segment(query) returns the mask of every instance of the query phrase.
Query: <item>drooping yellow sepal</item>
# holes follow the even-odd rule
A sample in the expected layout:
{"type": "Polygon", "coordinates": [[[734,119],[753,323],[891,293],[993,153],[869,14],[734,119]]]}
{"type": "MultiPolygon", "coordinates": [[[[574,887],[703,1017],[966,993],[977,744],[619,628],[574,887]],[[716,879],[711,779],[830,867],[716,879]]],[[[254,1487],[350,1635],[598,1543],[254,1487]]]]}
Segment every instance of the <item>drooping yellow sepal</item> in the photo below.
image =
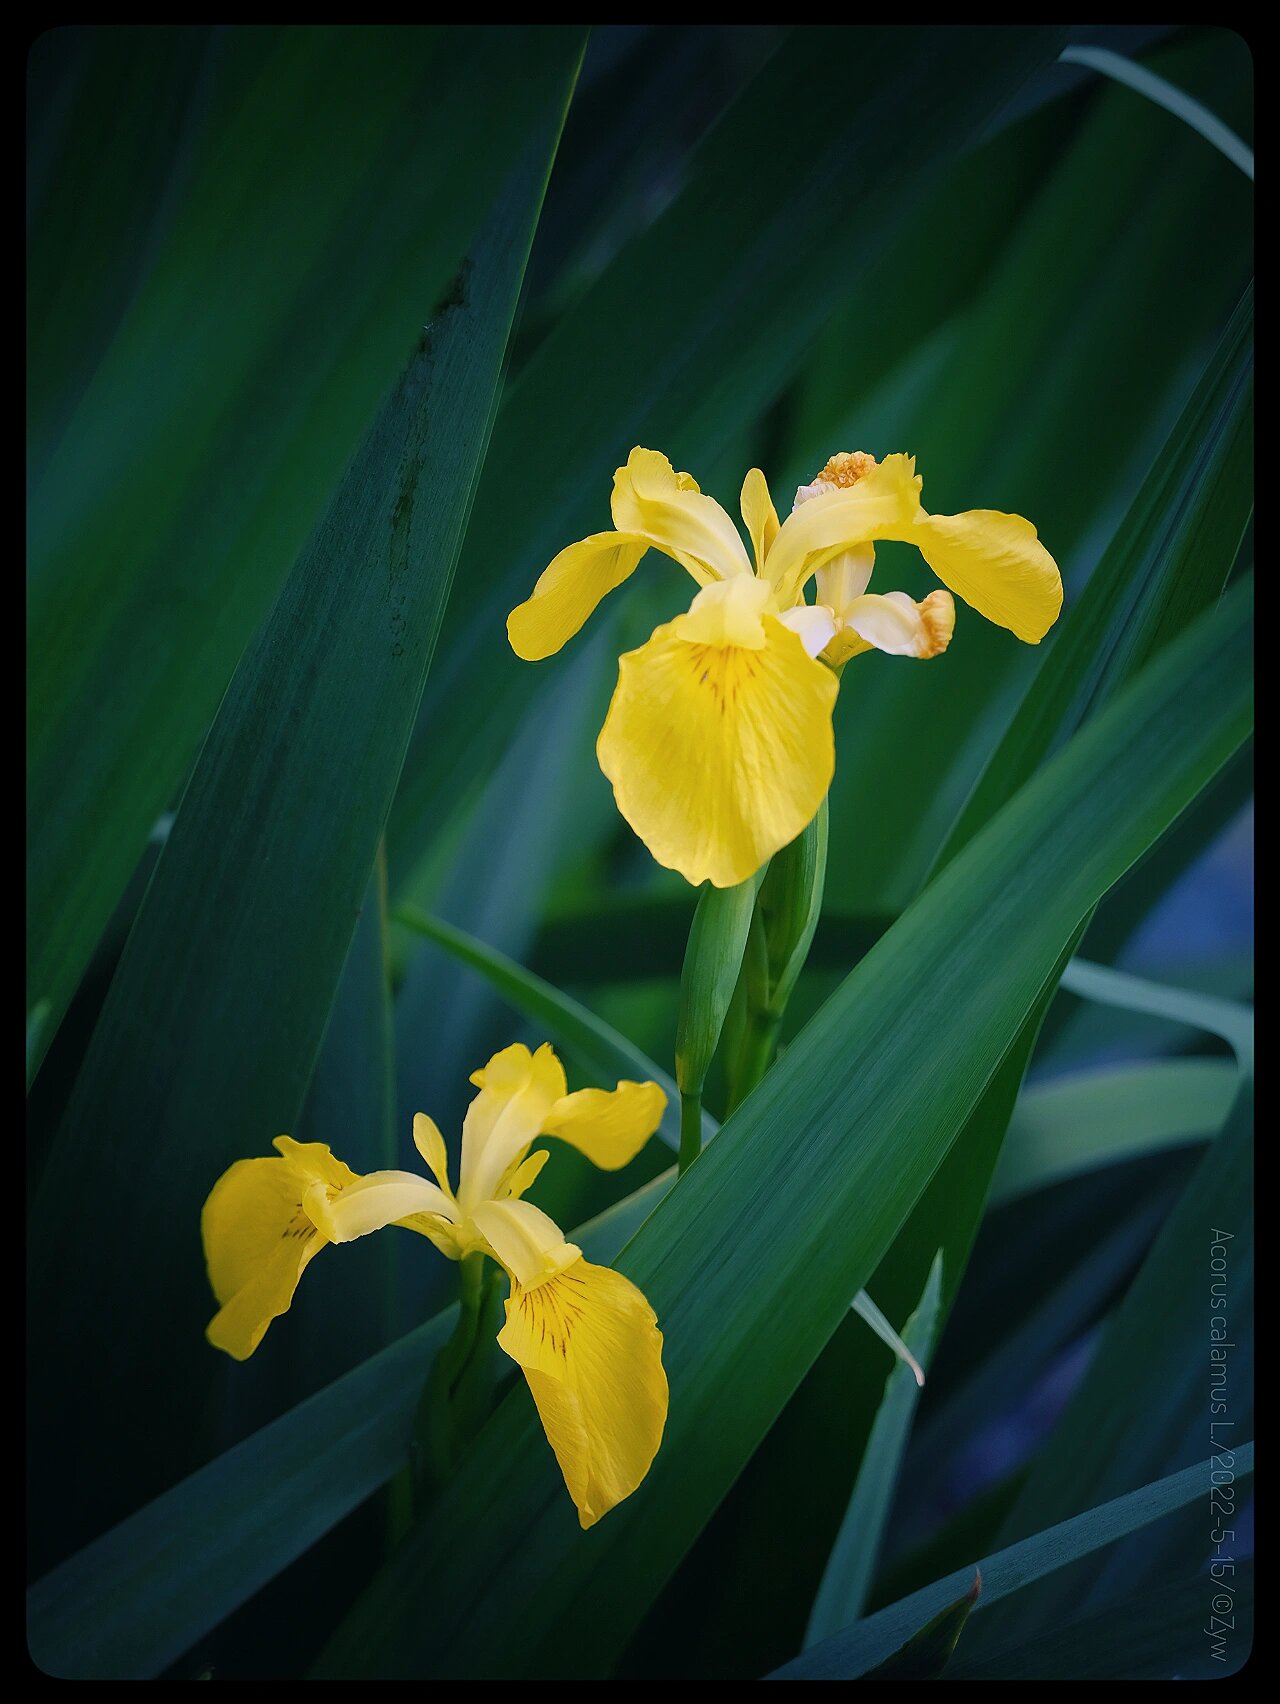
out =
{"type": "Polygon", "coordinates": [[[691,614],[659,628],[645,645],[621,658],[618,684],[596,748],[600,766],[612,784],[619,809],[659,863],[678,871],[691,883],[730,887],[747,879],[813,819],[835,772],[831,714],[838,688],[834,674],[807,654],[802,638],[769,614],[756,617],[764,643],[757,648],[741,643],[708,643],[699,636],[691,614]]]}
{"type": "Polygon", "coordinates": [[[272,1321],[287,1311],[305,1266],[328,1241],[304,1205],[310,1192],[340,1190],[357,1177],[322,1144],[302,1144],[282,1136],[275,1141],[280,1156],[238,1160],[217,1180],[201,1211],[201,1233],[210,1285],[221,1307],[205,1332],[210,1342],[238,1360],[247,1359],[258,1346],[272,1321]]]}
{"type": "Polygon", "coordinates": [[[661,1359],[662,1339],[654,1312],[640,1291],[620,1273],[579,1260],[533,1290],[514,1283],[498,1343],[522,1368],[583,1528],[589,1528],[640,1485],[661,1443],[668,1407],[668,1386],[661,1359]]]}

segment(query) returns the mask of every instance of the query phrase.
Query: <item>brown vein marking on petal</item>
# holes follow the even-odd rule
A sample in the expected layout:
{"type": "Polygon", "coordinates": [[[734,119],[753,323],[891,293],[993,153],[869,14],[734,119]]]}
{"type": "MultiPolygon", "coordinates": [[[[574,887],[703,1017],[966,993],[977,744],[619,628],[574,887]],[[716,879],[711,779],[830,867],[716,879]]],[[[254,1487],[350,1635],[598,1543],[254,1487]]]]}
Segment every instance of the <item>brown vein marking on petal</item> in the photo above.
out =
{"type": "Polygon", "coordinates": [[[569,1344],[575,1321],[583,1315],[583,1309],[572,1296],[563,1294],[558,1287],[563,1282],[582,1286],[582,1280],[568,1278],[563,1274],[532,1290],[521,1290],[516,1303],[531,1327],[535,1322],[539,1328],[539,1341],[544,1344],[549,1340],[552,1349],[567,1361],[569,1344]]]}
{"type": "Polygon", "coordinates": [[[298,1203],[292,1217],[284,1230],[281,1234],[282,1240],[304,1238],[315,1233],[316,1228],[313,1222],[305,1212],[301,1203],[298,1203]]]}
{"type": "Polygon", "coordinates": [[[721,716],[736,707],[739,695],[746,682],[753,681],[760,672],[761,662],[758,653],[748,648],[729,644],[714,645],[698,642],[690,645],[690,661],[699,685],[705,687],[716,701],[721,716]]]}

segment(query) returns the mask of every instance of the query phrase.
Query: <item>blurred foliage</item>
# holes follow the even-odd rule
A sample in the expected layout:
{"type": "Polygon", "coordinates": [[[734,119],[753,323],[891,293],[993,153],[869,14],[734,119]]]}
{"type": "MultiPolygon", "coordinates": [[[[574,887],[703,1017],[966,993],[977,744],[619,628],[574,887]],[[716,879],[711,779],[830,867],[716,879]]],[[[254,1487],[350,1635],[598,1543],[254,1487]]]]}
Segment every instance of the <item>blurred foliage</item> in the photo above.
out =
{"type": "MultiPolygon", "coordinates": [[[[1067,40],[1121,51],[1252,140],[1250,50],[1231,30],[1193,26],[460,26],[61,26],[37,38],[28,60],[30,1640],[43,1671],[82,1678],[300,1678],[306,1674],[756,1678],[798,1657],[812,1621],[827,1674],[859,1674],[896,1653],[998,1564],[927,1666],[965,1679],[1212,1676],[1244,1661],[1253,1625],[1240,1519],[1240,1622],[1220,1660],[1206,1638],[1210,1520],[1186,1490],[1207,1452],[1207,1226],[1234,1229],[1231,1446],[1251,1437],[1250,1059],[1233,1063],[1203,997],[1249,1001],[1247,628],[1252,562],[1252,192],[1245,175],[1172,112],[1057,56],[1067,40]],[[836,449],[913,452],[934,510],[994,507],[1030,515],[1064,571],[1066,616],[1037,652],[961,610],[953,649],[926,671],[872,652],[849,667],[839,706],[825,906],[771,1073],[674,1191],[661,1142],[617,1175],[562,1157],[544,1205],[646,1286],[666,1331],[672,1420],[650,1482],[587,1536],[552,1498],[523,1387],[500,1405],[437,1511],[392,1543],[408,1412],[446,1329],[453,1269],[377,1238],[308,1279],[262,1356],[235,1368],[207,1348],[198,1207],[221,1168],[288,1129],[363,1166],[405,1163],[415,1109],[457,1128],[471,1069],[507,1040],[554,1038],[580,1083],[605,1080],[621,1055],[673,1074],[678,982],[696,897],[629,835],[593,758],[618,656],[682,603],[666,564],[653,557],[563,655],[535,669],[508,653],[502,620],[560,545],[607,524],[610,472],[637,441],[662,449],[732,509],[747,465],[765,466],[779,503],[836,449]],[[942,1291],[928,1294],[929,1381],[917,1402],[849,1300],[864,1284],[898,1330],[918,1311],[939,1248],[942,1291]],[[1173,1011],[1057,990],[1074,951],[1182,990],[1173,1011]],[[1041,1570],[1025,1591],[1004,1565],[1016,1552],[1041,1570]]],[[[917,564],[882,546],[899,585],[924,588],[917,564]]]]}

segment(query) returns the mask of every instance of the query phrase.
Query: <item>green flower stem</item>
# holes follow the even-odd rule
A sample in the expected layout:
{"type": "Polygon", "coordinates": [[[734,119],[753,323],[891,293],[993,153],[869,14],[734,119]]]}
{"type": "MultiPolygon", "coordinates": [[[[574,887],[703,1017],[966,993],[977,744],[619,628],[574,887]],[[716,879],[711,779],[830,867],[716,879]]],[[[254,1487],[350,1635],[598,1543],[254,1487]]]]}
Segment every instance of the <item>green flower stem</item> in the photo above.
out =
{"type": "Polygon", "coordinates": [[[748,1016],[733,1075],[725,1111],[727,1117],[761,1081],[774,1059],[783,1016],[781,1012],[751,1012],[748,1016]]]}
{"type": "Polygon", "coordinates": [[[824,889],[828,839],[828,808],[825,799],[814,819],[799,837],[775,856],[759,888],[750,939],[743,966],[746,1000],[745,1021],[730,1073],[726,1116],[738,1106],[761,1080],[773,1061],[785,1012],[809,952],[820,915],[824,889]]]}
{"type": "Polygon", "coordinates": [[[698,1155],[701,1149],[702,1133],[702,1102],[701,1093],[682,1093],[680,1108],[680,1138],[677,1163],[678,1175],[683,1173],[698,1155]]]}
{"type": "Polygon", "coordinates": [[[475,1361],[488,1359],[483,1327],[494,1285],[486,1284],[483,1253],[466,1255],[459,1265],[459,1315],[453,1334],[435,1358],[425,1382],[415,1419],[411,1456],[415,1504],[419,1506],[431,1499],[451,1473],[474,1426],[478,1387],[484,1383],[475,1361]]]}
{"type": "Polygon", "coordinates": [[[685,1172],[701,1148],[701,1102],[706,1076],[715,1055],[740,972],[753,917],[758,876],[734,887],[721,889],[708,884],[702,890],[689,935],[681,981],[681,995],[676,1037],[676,1081],[681,1095],[681,1135],[678,1171],[685,1172]]]}

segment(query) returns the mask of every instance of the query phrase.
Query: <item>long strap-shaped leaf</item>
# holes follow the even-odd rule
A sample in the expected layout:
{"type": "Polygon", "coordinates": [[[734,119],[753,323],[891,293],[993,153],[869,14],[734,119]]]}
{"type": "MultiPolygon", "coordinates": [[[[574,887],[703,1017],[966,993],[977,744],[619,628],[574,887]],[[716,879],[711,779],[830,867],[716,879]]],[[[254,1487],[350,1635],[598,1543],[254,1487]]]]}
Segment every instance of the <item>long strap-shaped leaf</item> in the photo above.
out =
{"type": "Polygon", "coordinates": [[[1064,973],[1061,986],[1083,998],[1124,1009],[1164,1017],[1225,1039],[1235,1054],[1240,1072],[1252,1076],[1254,1064],[1254,1020],[1252,1010],[1244,1004],[1134,976],[1076,957],[1064,973]]]}
{"type": "MultiPolygon", "coordinates": [[[[1136,672],[1220,596],[1252,508],[1249,423],[1252,405],[1252,294],[1249,288],[1240,301],[1215,353],[1079,601],[1066,612],[1060,632],[937,860],[942,867],[1078,729],[1101,711],[1136,672]]],[[[988,1090],[904,1228],[876,1280],[878,1297],[893,1317],[905,1317],[919,1294],[936,1248],[944,1247],[947,1263],[947,1307],[966,1264],[987,1201],[994,1169],[1039,1028],[1069,954],[1048,979],[1040,1000],[988,1090]]]]}
{"type": "MultiPolygon", "coordinates": [[[[1226,1451],[1252,1429],[1253,1321],[1253,1095],[1250,1081],[1239,1092],[1224,1130],[1200,1163],[1107,1327],[1098,1350],[1051,1437],[1042,1448],[999,1533],[1009,1543],[1054,1520],[1194,1459],[1204,1442],[1226,1451]],[[1161,1393],[1154,1411],[1140,1399],[1143,1390],[1161,1393]],[[1226,1249],[1216,1270],[1210,1265],[1217,1240],[1226,1249]]],[[[1101,1608],[1115,1590],[1151,1583],[1162,1553],[1155,1538],[1138,1555],[1077,1579],[1067,1576],[1007,1610],[982,1640],[1038,1631],[1053,1615],[1101,1608]]],[[[1196,1528],[1193,1542],[1203,1544],[1202,1529],[1196,1528]]]]}
{"type": "Polygon", "coordinates": [[[1163,78],[1123,55],[1107,48],[1090,45],[1074,45],[1062,50],[1061,62],[1089,67],[1132,89],[1179,118],[1200,134],[1243,172],[1252,183],[1254,179],[1254,151],[1211,111],[1163,78]]]}
{"type": "Polygon", "coordinates": [[[32,1231],[36,1390],[43,1367],[65,1377],[65,1347],[79,1338],[81,1405],[44,1396],[34,1496],[64,1499],[58,1538],[84,1540],[196,1463],[204,1394],[218,1363],[201,1338],[209,1302],[196,1239],[201,1201],[223,1167],[295,1127],[403,760],[489,433],[505,346],[577,58],[576,39],[567,36],[541,129],[514,168],[465,272],[459,301],[442,313],[389,399],[258,639],[243,659],[201,755],[118,970],[41,1185],[32,1231]],[[96,1267],[114,1264],[113,1305],[126,1330],[86,1336],[78,1325],[94,1310],[96,1267]],[[149,1419],[159,1365],[176,1404],[158,1437],[149,1419]]]}
{"type": "Polygon", "coordinates": [[[989,1205],[994,1206],[1050,1184],[1119,1161],[1212,1137],[1220,1128],[1230,1107],[1238,1079],[1236,1068],[1227,1060],[1193,1058],[1114,1066],[1037,1085],[1020,1095],[992,1184],[989,1205]]]}
{"type": "MultiPolygon", "coordinates": [[[[406,1465],[415,1408],[426,1369],[452,1328],[456,1310],[451,1306],[154,1500],[36,1583],[28,1593],[28,1636],[32,1653],[43,1671],[61,1678],[146,1679],[155,1677],[406,1465]]],[[[609,1263],[662,1193],[657,1180],[572,1233],[591,1260],[609,1263]]]]}
{"type": "Polygon", "coordinates": [[[1194,394],[1168,438],[1079,601],[1064,614],[1062,629],[960,816],[939,858],[944,863],[1016,790],[1139,666],[1221,594],[1252,510],[1253,285],[1242,297],[1194,394]]]}
{"type": "Polygon", "coordinates": [[[929,1361],[937,1328],[942,1276],[941,1254],[935,1261],[919,1305],[904,1327],[905,1347],[918,1358],[914,1366],[905,1361],[895,1366],[887,1380],[854,1487],[811,1610],[805,1637],[807,1647],[860,1616],[869,1592],[890,1513],[904,1448],[925,1375],[920,1363],[929,1361]]]}
{"type": "Polygon", "coordinates": [[[241,655],[322,511],[322,506],[466,253],[488,208],[581,48],[575,26],[250,26],[49,31],[32,53],[33,117],[46,146],[32,156],[46,192],[31,237],[33,471],[30,514],[29,772],[29,1007],[50,1002],[37,1050],[46,1048],[159,814],[171,804],[241,655]]]}
{"type": "Polygon", "coordinates": [[[606,1674],[651,1601],[864,1285],[982,1093],[1081,920],[1246,738],[1251,722],[1248,588],[1242,588],[1173,644],[1024,789],[914,903],[833,996],[636,1235],[618,1263],[650,1297],[663,1328],[671,1401],[665,1443],[644,1486],[588,1534],[579,1532],[526,1402],[505,1402],[430,1522],[408,1540],[336,1634],[320,1666],[324,1674],[606,1674]],[[919,1070],[920,1036],[928,1037],[929,1070],[919,1070]]]}
{"type": "MultiPolygon", "coordinates": [[[[1207,1498],[1213,1461],[1208,1460],[1103,1504],[984,1559],[979,1565],[983,1590],[974,1611],[975,1616],[1029,1584],[1196,1501],[1207,1498]]],[[[973,1581],[972,1567],[956,1572],[820,1643],[774,1672],[770,1679],[856,1679],[898,1649],[928,1620],[958,1598],[973,1581]]],[[[1249,1480],[1253,1474],[1254,1444],[1248,1443],[1236,1453],[1238,1484],[1249,1480]]]]}
{"type": "Polygon", "coordinates": [[[966,1644],[946,1668],[947,1680],[1102,1680],[1217,1680],[1235,1674],[1252,1655],[1254,1619],[1254,1565],[1242,1560],[1223,1576],[1232,1591],[1221,1594],[1199,1573],[1145,1591],[1114,1596],[1100,1614],[1056,1622],[1039,1635],[975,1656],[966,1644]],[[1214,1599],[1226,1613],[1215,1616],[1214,1599]]]}

